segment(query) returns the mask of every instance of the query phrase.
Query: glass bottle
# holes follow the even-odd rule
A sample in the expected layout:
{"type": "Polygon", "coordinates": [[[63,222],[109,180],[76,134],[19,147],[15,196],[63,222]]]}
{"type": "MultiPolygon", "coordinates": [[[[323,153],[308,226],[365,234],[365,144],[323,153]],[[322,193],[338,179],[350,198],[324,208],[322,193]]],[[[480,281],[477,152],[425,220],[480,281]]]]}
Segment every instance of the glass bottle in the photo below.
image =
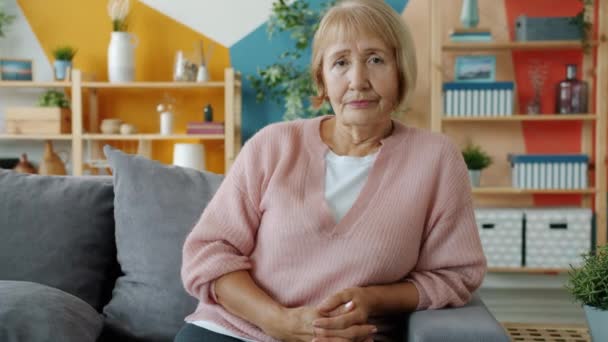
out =
{"type": "Polygon", "coordinates": [[[586,82],[581,80],[577,79],[576,75],[577,71],[575,64],[568,64],[566,67],[566,79],[559,82],[556,87],[556,113],[560,114],[564,114],[587,113],[588,109],[587,105],[588,101],[588,87],[586,82]]]}
{"type": "Polygon", "coordinates": [[[173,134],[173,123],[174,119],[173,110],[173,106],[170,104],[160,104],[157,106],[157,110],[160,114],[160,135],[169,135],[173,134]]]}

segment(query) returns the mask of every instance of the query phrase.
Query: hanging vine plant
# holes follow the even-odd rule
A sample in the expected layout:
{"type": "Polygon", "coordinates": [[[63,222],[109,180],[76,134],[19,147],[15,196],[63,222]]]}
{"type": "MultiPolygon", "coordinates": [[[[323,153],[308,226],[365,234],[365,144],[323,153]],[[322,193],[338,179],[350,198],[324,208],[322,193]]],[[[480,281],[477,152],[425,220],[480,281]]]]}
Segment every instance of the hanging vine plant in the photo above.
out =
{"type": "Polygon", "coordinates": [[[279,104],[284,104],[284,111],[283,120],[291,120],[299,118],[308,118],[331,113],[331,106],[326,102],[319,108],[313,108],[309,100],[311,96],[316,95],[316,90],[308,66],[301,63],[307,50],[318,27],[320,18],[336,1],[329,1],[319,10],[312,10],[307,0],[295,0],[288,3],[284,0],[278,0],[273,3],[271,15],[269,19],[267,31],[270,39],[278,32],[290,32],[290,38],[294,41],[294,46],[281,53],[277,62],[262,68],[258,68],[256,75],[247,76],[256,94],[256,102],[262,102],[268,99],[279,104]]]}
{"type": "Polygon", "coordinates": [[[588,53],[591,51],[591,47],[592,27],[591,18],[593,15],[594,4],[594,0],[579,0],[583,5],[582,9],[576,16],[572,18],[571,23],[579,29],[581,33],[581,42],[583,49],[584,53],[588,53]],[[591,9],[591,13],[587,13],[587,9],[591,9]]]}

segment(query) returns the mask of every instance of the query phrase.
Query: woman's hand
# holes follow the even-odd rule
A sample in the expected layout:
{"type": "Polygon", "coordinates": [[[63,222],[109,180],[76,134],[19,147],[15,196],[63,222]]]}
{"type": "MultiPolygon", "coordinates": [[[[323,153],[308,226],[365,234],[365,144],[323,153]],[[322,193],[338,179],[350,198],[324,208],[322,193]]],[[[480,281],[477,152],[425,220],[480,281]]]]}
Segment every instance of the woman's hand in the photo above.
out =
{"type": "Polygon", "coordinates": [[[318,318],[313,321],[315,341],[363,341],[368,339],[377,331],[376,327],[367,323],[371,312],[372,300],[371,296],[367,293],[365,288],[357,287],[343,290],[323,301],[317,308],[318,312],[324,317],[318,318]]]}
{"type": "Polygon", "coordinates": [[[286,308],[282,311],[280,316],[272,322],[269,325],[264,331],[271,336],[279,340],[289,342],[310,342],[314,337],[312,322],[316,319],[322,317],[316,308],[304,306],[305,307],[291,308],[286,308]]]}

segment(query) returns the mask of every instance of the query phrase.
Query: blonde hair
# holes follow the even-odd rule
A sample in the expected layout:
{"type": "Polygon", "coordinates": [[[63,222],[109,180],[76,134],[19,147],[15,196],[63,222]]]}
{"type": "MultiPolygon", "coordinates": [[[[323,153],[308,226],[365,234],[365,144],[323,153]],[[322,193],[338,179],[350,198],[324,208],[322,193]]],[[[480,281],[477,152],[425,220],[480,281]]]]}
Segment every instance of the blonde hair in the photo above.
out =
{"type": "Polygon", "coordinates": [[[340,40],[358,37],[368,34],[373,34],[394,50],[398,70],[399,90],[399,99],[398,104],[393,113],[398,114],[405,112],[409,107],[417,79],[417,68],[416,57],[413,40],[409,29],[403,18],[382,0],[343,0],[330,9],[323,17],[313,39],[311,68],[312,76],[317,89],[317,95],[311,99],[314,106],[319,107],[327,98],[327,92],[323,79],[323,54],[329,44],[340,40]]]}

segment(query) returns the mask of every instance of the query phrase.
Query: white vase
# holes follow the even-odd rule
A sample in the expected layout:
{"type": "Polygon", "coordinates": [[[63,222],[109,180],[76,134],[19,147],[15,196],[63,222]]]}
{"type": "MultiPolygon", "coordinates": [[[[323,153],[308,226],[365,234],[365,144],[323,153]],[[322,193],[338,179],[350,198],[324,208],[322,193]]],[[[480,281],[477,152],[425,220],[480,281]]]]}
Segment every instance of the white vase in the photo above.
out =
{"type": "Polygon", "coordinates": [[[110,43],[108,49],[108,78],[110,82],[130,82],[134,81],[135,71],[135,49],[137,45],[137,40],[135,36],[127,32],[112,32],[110,43]]]}

